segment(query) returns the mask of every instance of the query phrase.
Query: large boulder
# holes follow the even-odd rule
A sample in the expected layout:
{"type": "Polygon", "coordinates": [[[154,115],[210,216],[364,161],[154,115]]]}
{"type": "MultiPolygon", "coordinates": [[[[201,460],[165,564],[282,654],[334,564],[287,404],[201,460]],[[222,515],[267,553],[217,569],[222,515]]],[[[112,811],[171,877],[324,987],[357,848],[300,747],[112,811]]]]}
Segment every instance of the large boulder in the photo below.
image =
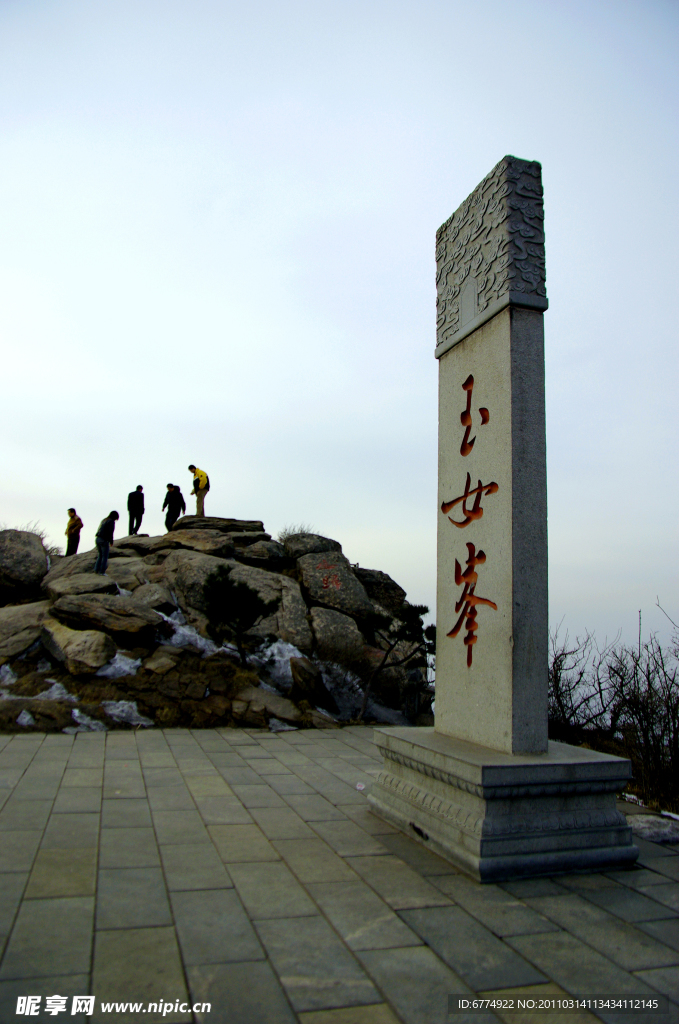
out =
{"type": "MultiPolygon", "coordinates": [[[[236,551],[236,558],[246,564],[264,568],[273,571],[279,571],[292,564],[292,560],[287,556],[284,546],[274,540],[259,540],[245,547],[237,546],[236,551]]],[[[244,533],[242,537],[248,537],[244,533]]]]}
{"type": "Polygon", "coordinates": [[[154,546],[159,538],[155,536],[151,537],[147,535],[131,535],[115,541],[110,550],[110,553],[123,552],[129,557],[130,552],[141,555],[145,555],[154,550],[154,546]]]}
{"type": "Polygon", "coordinates": [[[117,583],[108,577],[92,573],[82,573],[51,580],[45,586],[48,596],[54,600],[64,596],[68,596],[92,593],[118,594],[117,583]]]}
{"type": "Polygon", "coordinates": [[[119,557],[109,562],[106,571],[106,576],[125,590],[134,591],[139,587],[149,582],[147,567],[141,558],[127,558],[119,557]]]}
{"type": "Polygon", "coordinates": [[[98,550],[95,549],[59,559],[42,580],[42,589],[46,591],[55,580],[84,573],[92,573],[98,556],[98,550]]]}
{"type": "Polygon", "coordinates": [[[153,542],[149,549],[149,553],[166,549],[184,549],[193,550],[201,553],[225,558],[234,556],[234,548],[231,538],[218,530],[191,530],[185,529],[177,531],[173,531],[161,537],[153,538],[153,542]]]}
{"type": "Polygon", "coordinates": [[[313,607],[310,614],[312,630],[316,641],[315,653],[320,659],[345,665],[354,663],[361,658],[366,642],[354,619],[333,609],[313,607]]]}
{"type": "Polygon", "coordinates": [[[137,604],[128,597],[87,594],[86,595],[62,597],[52,606],[51,614],[61,622],[75,630],[94,629],[105,631],[125,647],[150,646],[154,644],[156,631],[160,631],[161,635],[170,635],[172,629],[158,613],[153,610],[137,604]]]}
{"type": "Polygon", "coordinates": [[[0,659],[5,660],[15,657],[20,654],[33,644],[40,637],[42,621],[50,615],[50,605],[48,601],[37,602],[10,607],[0,608],[0,659]]]}
{"type": "Polygon", "coordinates": [[[103,632],[92,630],[74,630],[53,619],[48,619],[43,622],[41,636],[43,645],[56,660],[65,664],[68,672],[74,675],[89,674],[95,672],[112,658],[116,652],[116,646],[113,640],[103,632]]]}
{"type": "Polygon", "coordinates": [[[177,609],[177,604],[169,588],[161,584],[153,583],[148,583],[139,587],[133,592],[132,597],[133,603],[170,615],[177,609]]]}
{"type": "Polygon", "coordinates": [[[198,530],[218,530],[225,533],[239,532],[260,532],[264,530],[263,523],[259,521],[243,521],[235,519],[208,516],[202,517],[187,515],[178,520],[173,527],[173,531],[200,529],[198,530]]]}
{"type": "Polygon", "coordinates": [[[40,537],[31,532],[18,530],[1,530],[0,535],[0,601],[20,600],[39,591],[39,586],[49,569],[49,559],[40,537]]]}
{"type": "Polygon", "coordinates": [[[378,570],[367,569],[356,567],[353,570],[354,574],[363,585],[369,597],[391,615],[397,616],[403,605],[407,592],[397,584],[390,576],[378,570]]]}
{"type": "Polygon", "coordinates": [[[332,714],[339,714],[339,709],[334,698],[325,685],[320,668],[306,658],[299,658],[291,657],[290,666],[293,683],[288,695],[292,701],[298,704],[303,701],[307,702],[311,708],[320,708],[332,714]]]}
{"type": "Polygon", "coordinates": [[[287,536],[283,542],[286,553],[291,558],[297,559],[305,555],[333,551],[341,553],[343,548],[340,543],[329,538],[311,533],[300,533],[287,536]]]}
{"type": "Polygon", "coordinates": [[[298,559],[297,563],[302,579],[303,585],[311,601],[337,610],[353,617],[366,617],[373,614],[373,606],[363,586],[353,573],[349,562],[344,555],[334,550],[318,554],[308,554],[298,559]]]}
{"type": "Polygon", "coordinates": [[[307,617],[307,609],[298,584],[288,577],[252,566],[234,563],[230,577],[236,582],[241,582],[257,592],[264,601],[278,600],[278,608],[250,631],[253,635],[264,637],[274,635],[295,646],[302,652],[310,652],[312,647],[312,636],[307,617]]]}

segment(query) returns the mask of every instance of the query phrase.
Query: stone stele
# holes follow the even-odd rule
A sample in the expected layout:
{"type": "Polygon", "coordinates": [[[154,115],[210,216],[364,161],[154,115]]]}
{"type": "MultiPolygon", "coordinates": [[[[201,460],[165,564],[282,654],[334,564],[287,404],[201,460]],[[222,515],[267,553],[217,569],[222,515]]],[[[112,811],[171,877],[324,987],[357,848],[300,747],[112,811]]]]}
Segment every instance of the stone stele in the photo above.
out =
{"type": "Polygon", "coordinates": [[[376,730],[375,740],[384,757],[384,768],[368,797],[375,812],[482,881],[574,870],[597,870],[631,865],[639,854],[624,815],[616,810],[616,796],[632,774],[628,760],[548,741],[548,632],[547,531],[543,311],[547,309],[541,164],[506,156],[437,232],[437,357],[439,361],[439,457],[436,712],[434,728],[387,728],[376,730]]]}

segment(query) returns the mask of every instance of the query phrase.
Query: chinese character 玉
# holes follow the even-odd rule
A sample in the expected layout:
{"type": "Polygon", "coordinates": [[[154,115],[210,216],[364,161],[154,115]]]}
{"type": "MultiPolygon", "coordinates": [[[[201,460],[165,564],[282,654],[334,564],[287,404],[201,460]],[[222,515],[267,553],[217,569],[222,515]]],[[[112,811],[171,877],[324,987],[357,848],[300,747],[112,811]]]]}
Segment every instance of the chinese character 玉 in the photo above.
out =
{"type": "Polygon", "coordinates": [[[494,481],[484,486],[480,479],[476,488],[470,489],[471,477],[467,472],[464,493],[456,499],[441,504],[441,511],[446,514],[456,505],[462,502],[463,521],[458,521],[448,516],[451,523],[459,528],[463,528],[473,521],[479,519],[483,516],[483,509],[480,504],[482,495],[489,495],[498,492],[498,485],[494,481]],[[475,494],[474,504],[471,509],[467,508],[467,499],[475,494]]]}
{"type": "Polygon", "coordinates": [[[455,604],[455,613],[462,611],[454,627],[446,636],[453,638],[457,636],[465,619],[466,634],[464,638],[464,643],[467,648],[467,666],[471,668],[473,647],[477,640],[476,633],[478,626],[477,620],[477,605],[485,605],[497,610],[497,604],[488,599],[478,597],[475,593],[475,587],[479,577],[475,570],[476,566],[486,562],[486,554],[481,550],[476,553],[475,544],[467,543],[468,552],[467,567],[463,573],[459,560],[455,559],[455,583],[458,587],[464,583],[464,589],[459,601],[455,604]]]}
{"type": "MultiPolygon", "coordinates": [[[[474,377],[470,374],[462,385],[462,389],[467,393],[466,409],[460,415],[460,420],[465,429],[464,437],[460,449],[460,453],[463,457],[469,455],[473,448],[476,438],[469,439],[472,428],[471,401],[474,384],[474,377]]],[[[481,425],[486,425],[490,418],[489,409],[480,406],[479,411],[481,418],[481,425]]]]}

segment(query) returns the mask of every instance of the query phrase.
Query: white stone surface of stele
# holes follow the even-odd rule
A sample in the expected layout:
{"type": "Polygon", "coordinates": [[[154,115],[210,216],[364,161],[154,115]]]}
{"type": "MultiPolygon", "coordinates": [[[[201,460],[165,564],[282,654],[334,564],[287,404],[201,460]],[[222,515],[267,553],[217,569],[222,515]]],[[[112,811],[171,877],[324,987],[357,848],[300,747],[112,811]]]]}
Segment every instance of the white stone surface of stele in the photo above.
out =
{"type": "Polygon", "coordinates": [[[376,813],[483,881],[567,871],[629,866],[639,856],[624,818],[615,809],[615,797],[632,774],[629,761],[548,741],[548,593],[543,311],[546,305],[541,167],[537,162],[505,157],[437,233],[439,428],[436,701],[435,727],[379,729],[375,738],[385,765],[368,799],[376,813]]]}

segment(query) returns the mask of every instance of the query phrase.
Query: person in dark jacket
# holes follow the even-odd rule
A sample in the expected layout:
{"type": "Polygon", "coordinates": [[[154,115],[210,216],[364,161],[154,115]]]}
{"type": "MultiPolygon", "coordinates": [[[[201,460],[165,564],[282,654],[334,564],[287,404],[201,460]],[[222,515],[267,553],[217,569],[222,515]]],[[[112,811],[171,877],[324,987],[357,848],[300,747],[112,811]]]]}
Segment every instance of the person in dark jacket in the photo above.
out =
{"type": "Polygon", "coordinates": [[[69,519],[65,533],[67,540],[67,545],[66,556],[71,556],[76,554],[79,546],[80,532],[83,527],[83,523],[73,507],[68,510],[69,519]]]}
{"type": "Polygon", "coordinates": [[[129,536],[136,535],[140,527],[145,509],[144,500],[143,489],[142,485],[138,485],[135,491],[131,492],[128,496],[127,506],[129,514],[129,536]]]}
{"type": "Polygon", "coordinates": [[[119,515],[117,511],[112,511],[99,525],[95,538],[98,555],[93,572],[105,576],[108,560],[109,549],[112,542],[115,528],[115,523],[119,519],[119,515]]]}
{"type": "Polygon", "coordinates": [[[167,493],[162,508],[168,510],[165,521],[166,530],[170,532],[181,514],[186,512],[186,506],[184,498],[179,487],[168,482],[167,487],[167,493]]]}

